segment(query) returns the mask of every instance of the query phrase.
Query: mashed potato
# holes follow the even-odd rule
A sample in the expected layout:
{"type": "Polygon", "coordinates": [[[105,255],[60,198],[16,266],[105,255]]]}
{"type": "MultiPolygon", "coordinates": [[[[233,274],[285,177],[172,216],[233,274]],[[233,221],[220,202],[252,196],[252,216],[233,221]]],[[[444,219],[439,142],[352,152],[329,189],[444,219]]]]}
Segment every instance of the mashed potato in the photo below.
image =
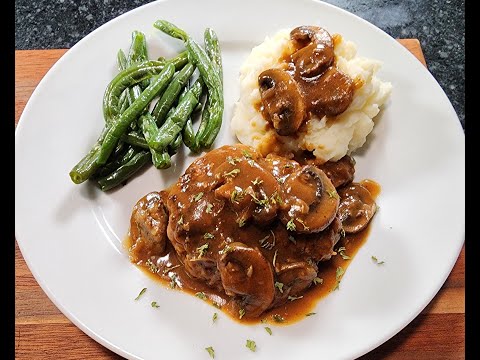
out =
{"type": "Polygon", "coordinates": [[[321,163],[329,160],[336,161],[359,148],[365,143],[367,135],[371,132],[374,126],[373,118],[379,113],[381,107],[386,101],[391,93],[392,85],[387,82],[383,82],[375,76],[381,65],[379,61],[356,56],[356,46],[353,42],[343,40],[339,36],[335,41],[336,64],[339,69],[361,84],[355,91],[353,99],[347,110],[332,119],[313,117],[300,130],[295,136],[279,136],[273,128],[267,126],[267,122],[256,108],[261,101],[258,83],[258,76],[263,70],[280,67],[279,60],[285,53],[292,53],[293,49],[290,39],[290,29],[282,29],[271,38],[267,37],[264,42],[254,48],[240,69],[240,97],[235,106],[234,113],[231,123],[231,128],[240,142],[254,147],[263,152],[267,149],[272,150],[272,142],[276,145],[273,151],[284,153],[306,150],[311,151],[321,163]]]}

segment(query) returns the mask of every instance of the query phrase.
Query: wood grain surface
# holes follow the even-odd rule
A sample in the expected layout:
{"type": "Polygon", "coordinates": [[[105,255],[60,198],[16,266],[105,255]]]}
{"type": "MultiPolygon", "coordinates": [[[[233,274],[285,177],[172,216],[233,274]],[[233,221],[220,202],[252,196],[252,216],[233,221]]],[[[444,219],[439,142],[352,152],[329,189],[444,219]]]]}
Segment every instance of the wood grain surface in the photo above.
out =
{"type": "MultiPolygon", "coordinates": [[[[15,255],[15,357],[19,360],[68,359],[121,359],[121,357],[108,350],[83,333],[62,314],[48,298],[39,286],[29,270],[16,243],[15,255]]],[[[460,255],[449,277],[437,295],[418,317],[399,333],[381,346],[360,358],[362,360],[387,359],[391,360],[416,359],[433,359],[438,360],[465,359],[465,251],[463,247],[460,255]]],[[[15,127],[32,92],[48,70],[68,50],[59,48],[58,50],[20,50],[15,52],[15,127]]],[[[403,39],[399,41],[425,65],[425,61],[418,39],[403,39]]]]}

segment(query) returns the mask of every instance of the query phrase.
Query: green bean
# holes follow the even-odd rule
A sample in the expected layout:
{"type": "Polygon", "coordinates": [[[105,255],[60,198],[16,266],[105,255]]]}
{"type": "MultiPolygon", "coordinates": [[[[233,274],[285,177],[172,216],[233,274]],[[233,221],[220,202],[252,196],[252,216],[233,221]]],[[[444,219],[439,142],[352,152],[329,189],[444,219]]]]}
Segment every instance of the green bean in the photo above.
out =
{"type": "Polygon", "coordinates": [[[192,152],[197,153],[199,149],[196,145],[195,139],[195,135],[193,127],[193,123],[191,117],[189,117],[182,131],[182,138],[184,143],[192,152]]]}
{"type": "Polygon", "coordinates": [[[114,159],[98,169],[96,173],[92,177],[100,178],[106,176],[125,164],[131,159],[132,159],[135,154],[139,152],[139,150],[131,146],[129,146],[123,153],[118,155],[114,159]]]}
{"type": "Polygon", "coordinates": [[[193,73],[195,69],[195,65],[188,63],[176,74],[159,100],[156,104],[154,108],[152,113],[155,119],[157,126],[161,126],[165,119],[167,113],[177,98],[182,89],[186,84],[193,73]]]}
{"type": "Polygon", "coordinates": [[[173,76],[175,69],[171,63],[168,63],[161,72],[160,74],[155,76],[149,85],[127,110],[116,119],[109,128],[101,147],[99,156],[97,160],[98,164],[105,164],[111,152],[122,135],[130,125],[149,104],[155,96],[165,88],[173,76]]]}
{"type": "Polygon", "coordinates": [[[125,142],[126,143],[148,150],[149,148],[145,138],[136,132],[132,131],[121,136],[121,140],[125,142]]]}
{"type": "Polygon", "coordinates": [[[168,146],[168,151],[171,156],[175,154],[181,145],[182,143],[182,134],[180,131],[177,136],[168,146]]]}
{"type": "Polygon", "coordinates": [[[140,119],[139,123],[145,139],[147,143],[150,148],[154,148],[154,141],[155,137],[159,130],[155,122],[155,118],[151,114],[147,112],[147,113],[141,116],[140,119]]]}
{"type": "Polygon", "coordinates": [[[165,149],[177,136],[182,130],[186,122],[199,100],[202,90],[202,81],[197,81],[185,95],[172,113],[158,131],[151,147],[157,150],[165,149]]]}
{"type": "Polygon", "coordinates": [[[91,149],[72,169],[69,174],[70,178],[75,184],[79,184],[85,181],[95,173],[100,166],[97,162],[100,152],[100,148],[103,141],[107,132],[107,128],[104,128],[102,132],[94,145],[91,149]]]}
{"type": "Polygon", "coordinates": [[[159,20],[154,23],[155,27],[171,36],[184,41],[188,54],[189,61],[193,62],[199,70],[200,74],[208,89],[209,98],[207,103],[208,107],[206,122],[203,133],[197,133],[199,145],[209,148],[220,131],[222,122],[224,106],[222,81],[214,63],[209,58],[206,52],[189,36],[185,32],[174,25],[164,20],[159,20]]]}
{"type": "Polygon", "coordinates": [[[121,48],[117,53],[117,62],[118,70],[120,71],[125,70],[128,66],[128,62],[125,54],[121,48]]]}
{"type": "Polygon", "coordinates": [[[182,52],[176,57],[167,62],[151,61],[146,61],[134,66],[132,66],[120,72],[108,85],[103,98],[103,111],[106,122],[110,124],[115,117],[119,114],[119,97],[125,89],[155,75],[157,75],[163,70],[167,63],[173,64],[177,70],[183,67],[188,61],[186,52],[182,52]]]}
{"type": "MultiPolygon", "coordinates": [[[[128,65],[131,66],[148,60],[147,48],[145,35],[141,32],[135,30],[132,33],[132,40],[131,45],[129,51],[128,61],[128,65]]],[[[150,80],[146,79],[141,82],[139,86],[143,91],[148,85],[150,80]]],[[[139,88],[137,92],[141,92],[139,88]]]]}
{"type": "Polygon", "coordinates": [[[219,77],[223,84],[223,78],[222,61],[221,54],[218,37],[217,36],[213,29],[207,28],[204,33],[204,44],[206,52],[208,56],[212,61],[216,67],[219,77]]]}
{"type": "Polygon", "coordinates": [[[125,181],[144,166],[148,162],[151,157],[147,151],[141,151],[136,154],[126,163],[122,165],[117,169],[113,172],[107,176],[101,178],[97,181],[102,191],[107,191],[119,185],[125,181]]]}
{"type": "Polygon", "coordinates": [[[171,158],[167,151],[166,150],[158,151],[151,149],[152,159],[152,161],[154,165],[157,169],[165,169],[170,167],[171,165],[171,158]]]}

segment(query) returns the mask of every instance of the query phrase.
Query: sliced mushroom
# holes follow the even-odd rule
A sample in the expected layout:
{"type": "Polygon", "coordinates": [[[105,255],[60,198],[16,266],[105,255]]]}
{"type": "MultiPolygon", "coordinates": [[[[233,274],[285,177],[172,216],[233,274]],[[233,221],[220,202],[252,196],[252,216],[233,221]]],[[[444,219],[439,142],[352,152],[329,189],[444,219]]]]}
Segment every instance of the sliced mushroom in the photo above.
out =
{"type": "Polygon", "coordinates": [[[344,229],[346,233],[355,233],[360,231],[366,227],[376,212],[377,206],[369,191],[365,187],[358,183],[353,183],[339,190],[339,194],[341,198],[340,206],[338,210],[344,229]]]}
{"type": "Polygon", "coordinates": [[[355,86],[354,82],[350,77],[339,70],[335,66],[329,67],[315,83],[315,86],[309,86],[309,97],[313,99],[312,104],[315,111],[330,116],[335,116],[345,111],[352,102],[355,86]]]}
{"type": "Polygon", "coordinates": [[[324,172],[312,165],[305,165],[299,170],[288,176],[284,184],[284,192],[288,195],[292,195],[286,199],[287,206],[281,213],[280,219],[287,227],[290,230],[301,233],[309,233],[321,231],[328,227],[335,217],[339,203],[339,198],[335,188],[324,172]]]}
{"type": "Polygon", "coordinates": [[[271,305],[275,293],[273,272],[270,264],[258,249],[251,248],[244,244],[239,242],[229,243],[227,250],[221,256],[218,262],[218,267],[226,294],[232,296],[238,296],[242,299],[236,302],[239,309],[245,310],[245,317],[257,317],[271,305]]]}
{"type": "Polygon", "coordinates": [[[167,230],[168,216],[164,202],[161,196],[158,192],[151,192],[139,200],[134,207],[132,213],[130,221],[130,230],[129,234],[132,241],[132,245],[129,250],[132,262],[136,262],[150,258],[152,256],[161,256],[165,250],[167,238],[167,230]]]}
{"type": "Polygon", "coordinates": [[[305,289],[309,287],[317,275],[317,271],[318,269],[314,263],[310,263],[302,261],[291,263],[285,263],[279,266],[279,269],[277,273],[277,278],[279,282],[283,283],[285,287],[289,288],[289,295],[294,296],[302,293],[305,289]]]}
{"type": "Polygon", "coordinates": [[[309,78],[315,77],[323,73],[334,61],[334,52],[333,41],[330,35],[325,29],[314,26],[302,26],[296,28],[291,31],[290,36],[295,46],[299,49],[292,56],[292,60],[295,65],[296,72],[302,77],[309,78]]]}
{"type": "Polygon", "coordinates": [[[333,40],[330,34],[324,29],[320,27],[316,26],[300,26],[293,29],[290,33],[290,37],[294,44],[297,48],[301,48],[307,46],[310,42],[318,43],[322,43],[329,47],[333,47],[333,40]]]}
{"type": "Polygon", "coordinates": [[[294,134],[301,125],[306,115],[306,111],[304,101],[298,85],[290,74],[284,70],[276,69],[268,69],[259,75],[258,80],[263,108],[263,113],[266,118],[273,126],[279,135],[284,136],[294,134]]]}
{"type": "Polygon", "coordinates": [[[346,155],[337,161],[329,161],[319,166],[319,167],[329,178],[332,182],[336,189],[353,181],[355,170],[355,161],[350,155],[346,155]]]}

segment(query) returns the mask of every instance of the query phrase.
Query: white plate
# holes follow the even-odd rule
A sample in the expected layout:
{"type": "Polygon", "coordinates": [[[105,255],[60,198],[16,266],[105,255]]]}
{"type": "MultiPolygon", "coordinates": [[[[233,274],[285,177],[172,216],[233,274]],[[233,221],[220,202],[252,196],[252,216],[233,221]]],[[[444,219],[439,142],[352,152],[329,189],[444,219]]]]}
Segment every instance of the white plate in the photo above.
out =
{"type": "Polygon", "coordinates": [[[348,359],[358,357],[386,341],[410,322],[433,298],[451,271],[464,241],[464,135],[455,112],[443,91],[430,74],[407,50],[379,29],[352,14],[321,2],[276,0],[207,1],[183,0],[150,3],[112,20],[87,36],[64,55],[42,80],[25,108],[16,132],[15,211],[17,240],[29,267],[42,288],[63,313],[86,333],[108,348],[130,359],[209,359],[205,347],[214,346],[217,359],[286,359],[299,358],[348,359]],[[90,184],[74,185],[68,177],[69,170],[89,149],[103,126],[101,106],[104,89],[116,73],[116,51],[129,48],[131,30],[146,32],[151,55],[172,55],[181,49],[181,43],[160,34],[152,25],[159,18],[171,20],[201,41],[205,27],[211,26],[220,37],[224,64],[225,104],[224,124],[215,146],[235,142],[228,129],[233,105],[238,96],[238,69],[251,48],[279,29],[304,24],[316,24],[357,43],[359,54],[381,60],[384,64],[379,76],[394,85],[391,98],[369,139],[369,147],[357,157],[357,179],[368,177],[376,180],[383,186],[378,202],[381,209],[374,219],[371,234],[343,278],[341,288],[317,304],[316,315],[290,326],[274,328],[272,337],[260,326],[245,326],[232,321],[222,314],[217,324],[212,325],[211,318],[215,309],[193,296],[159,286],[129,262],[121,243],[128,229],[130,211],[135,202],[146,193],[170,185],[193,159],[177,157],[175,167],[161,172],[151,168],[120,190],[105,195],[90,184]],[[245,348],[246,339],[254,339],[258,346],[256,354],[245,348]],[[140,301],[133,300],[143,286],[149,289],[140,301]],[[371,254],[387,263],[380,267],[372,263],[371,254]],[[150,301],[158,301],[160,309],[150,308],[150,301]]]}

